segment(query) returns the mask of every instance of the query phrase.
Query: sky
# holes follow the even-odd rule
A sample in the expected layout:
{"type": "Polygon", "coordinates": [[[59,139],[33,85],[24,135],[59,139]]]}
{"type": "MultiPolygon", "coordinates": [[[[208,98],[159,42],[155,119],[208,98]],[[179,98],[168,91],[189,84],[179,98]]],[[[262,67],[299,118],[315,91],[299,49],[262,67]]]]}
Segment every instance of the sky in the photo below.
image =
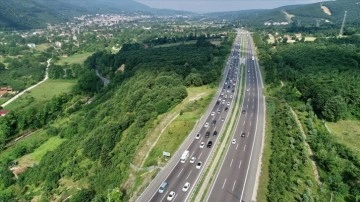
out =
{"type": "Polygon", "coordinates": [[[231,11],[253,9],[259,9],[274,8],[287,5],[304,4],[319,2],[319,0],[135,0],[154,8],[163,8],[188,11],[199,13],[213,12],[226,11],[231,11]]]}

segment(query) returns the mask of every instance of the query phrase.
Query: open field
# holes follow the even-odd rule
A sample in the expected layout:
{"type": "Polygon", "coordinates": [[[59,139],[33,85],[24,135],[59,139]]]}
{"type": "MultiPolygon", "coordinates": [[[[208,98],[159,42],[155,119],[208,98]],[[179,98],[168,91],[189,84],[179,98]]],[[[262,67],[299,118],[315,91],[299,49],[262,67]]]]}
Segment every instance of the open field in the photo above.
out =
{"type": "Polygon", "coordinates": [[[40,52],[45,51],[48,47],[49,49],[50,45],[46,43],[44,44],[42,44],[36,45],[35,50],[40,51],[40,52]]]}
{"type": "Polygon", "coordinates": [[[65,63],[70,64],[83,64],[83,63],[87,58],[93,54],[92,52],[88,53],[77,54],[67,57],[60,57],[60,60],[55,63],[59,65],[64,65],[65,63]]]}
{"type": "Polygon", "coordinates": [[[5,107],[5,109],[11,110],[24,107],[29,105],[32,104],[36,104],[44,101],[49,100],[53,97],[60,94],[70,92],[75,84],[76,84],[76,80],[53,80],[49,79],[37,87],[26,93],[10,104],[5,107]]]}
{"type": "Polygon", "coordinates": [[[331,132],[339,143],[345,145],[354,151],[360,156],[360,123],[359,121],[349,120],[342,120],[335,123],[326,123],[331,132]]]}

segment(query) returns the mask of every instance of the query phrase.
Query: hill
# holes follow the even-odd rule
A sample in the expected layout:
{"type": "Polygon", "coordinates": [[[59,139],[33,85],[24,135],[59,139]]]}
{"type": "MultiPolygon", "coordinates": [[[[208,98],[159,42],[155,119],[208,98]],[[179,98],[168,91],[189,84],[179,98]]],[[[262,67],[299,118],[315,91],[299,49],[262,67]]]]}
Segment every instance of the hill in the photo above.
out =
{"type": "Polygon", "coordinates": [[[74,16],[77,16],[85,14],[106,13],[116,13],[126,11],[150,10],[150,7],[132,0],[124,0],[120,1],[112,0],[78,0],[74,1],[58,0],[29,0],[25,1],[19,0],[14,0],[10,1],[4,0],[0,0],[0,30],[27,29],[42,28],[48,23],[55,23],[62,22],[74,16]]]}

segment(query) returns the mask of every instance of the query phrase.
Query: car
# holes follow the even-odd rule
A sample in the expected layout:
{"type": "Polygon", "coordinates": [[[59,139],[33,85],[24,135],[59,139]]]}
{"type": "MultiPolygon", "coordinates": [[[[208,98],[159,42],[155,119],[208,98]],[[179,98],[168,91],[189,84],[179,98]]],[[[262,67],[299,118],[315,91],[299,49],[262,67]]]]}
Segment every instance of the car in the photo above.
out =
{"type": "Polygon", "coordinates": [[[246,112],[246,110],[242,110],[242,114],[245,114],[246,112]]]}
{"type": "Polygon", "coordinates": [[[222,104],[225,104],[225,100],[222,100],[222,104]]]}
{"type": "Polygon", "coordinates": [[[211,116],[214,116],[215,114],[214,110],[212,113],[211,111],[211,116]]]}
{"type": "Polygon", "coordinates": [[[187,192],[190,186],[190,183],[188,182],[186,182],[183,187],[182,190],[183,192],[187,192]]]}
{"type": "Polygon", "coordinates": [[[167,201],[172,201],[173,200],[175,196],[175,192],[173,191],[171,191],[168,196],[167,199],[167,201]]]}
{"type": "Polygon", "coordinates": [[[230,104],[230,102],[227,102],[228,107],[230,104]]]}
{"type": "Polygon", "coordinates": [[[236,144],[236,139],[233,139],[232,142],[232,144],[236,144]]]}
{"type": "Polygon", "coordinates": [[[218,101],[217,100],[216,105],[219,105],[220,103],[220,101],[218,101]]]}
{"type": "Polygon", "coordinates": [[[225,107],[224,111],[228,111],[228,107],[225,107]]]}
{"type": "Polygon", "coordinates": [[[213,136],[217,136],[218,132],[216,130],[213,132],[213,136]]]}
{"type": "Polygon", "coordinates": [[[212,125],[213,127],[216,123],[216,120],[212,120],[211,126],[212,125]]]}
{"type": "Polygon", "coordinates": [[[225,95],[224,98],[227,98],[227,95],[225,95]]]}
{"type": "Polygon", "coordinates": [[[232,93],[234,93],[234,90],[232,90],[232,93]]]}
{"type": "Polygon", "coordinates": [[[222,92],[221,95],[222,96],[225,94],[222,92]]]}
{"type": "Polygon", "coordinates": [[[207,131],[205,135],[205,138],[208,138],[210,135],[210,131],[207,131]]]}
{"type": "Polygon", "coordinates": [[[219,109],[216,111],[219,113],[222,111],[219,109]]]}
{"type": "Polygon", "coordinates": [[[241,134],[241,137],[245,137],[246,135],[243,131],[241,134]]]}
{"type": "Polygon", "coordinates": [[[202,162],[200,160],[196,165],[196,169],[200,169],[202,165],[202,162]]]}
{"type": "Polygon", "coordinates": [[[168,182],[164,181],[160,186],[158,190],[159,193],[164,193],[164,192],[166,189],[168,185],[168,182]]]}
{"type": "Polygon", "coordinates": [[[248,70],[248,73],[250,73],[250,70],[248,70]]]}
{"type": "Polygon", "coordinates": [[[225,118],[223,117],[221,117],[221,121],[224,122],[225,120],[225,118]]]}
{"type": "Polygon", "coordinates": [[[203,142],[200,143],[200,148],[204,148],[205,143],[203,142]]]}
{"type": "Polygon", "coordinates": [[[250,89],[249,88],[245,91],[249,92],[250,89]]]}
{"type": "Polygon", "coordinates": [[[195,138],[196,139],[200,139],[201,136],[200,133],[198,133],[195,138]]]}
{"type": "Polygon", "coordinates": [[[233,95],[230,95],[230,98],[233,98],[233,95]]]}
{"type": "Polygon", "coordinates": [[[211,147],[213,143],[212,141],[208,141],[207,146],[207,148],[211,148],[211,147]]]}
{"type": "Polygon", "coordinates": [[[196,157],[191,157],[189,162],[192,163],[194,163],[196,161],[196,157]]]}
{"type": "Polygon", "coordinates": [[[209,123],[207,121],[204,126],[205,127],[207,128],[209,125],[209,123]]]}

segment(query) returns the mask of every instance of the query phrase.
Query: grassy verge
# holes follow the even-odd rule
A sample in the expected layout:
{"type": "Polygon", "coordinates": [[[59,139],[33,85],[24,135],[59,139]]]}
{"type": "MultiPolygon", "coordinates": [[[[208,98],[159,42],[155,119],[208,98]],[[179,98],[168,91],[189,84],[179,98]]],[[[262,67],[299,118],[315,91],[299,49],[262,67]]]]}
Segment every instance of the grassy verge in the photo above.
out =
{"type": "Polygon", "coordinates": [[[334,123],[326,123],[332,135],[334,136],[336,141],[341,144],[346,146],[352,150],[360,157],[360,123],[359,121],[351,120],[344,120],[334,123]]]}
{"type": "Polygon", "coordinates": [[[36,45],[35,50],[42,52],[49,48],[51,46],[47,43],[43,44],[36,45]]]}
{"type": "Polygon", "coordinates": [[[83,64],[83,63],[87,58],[93,54],[92,52],[89,53],[75,54],[71,56],[67,57],[61,57],[59,61],[56,62],[56,64],[60,65],[64,65],[65,63],[70,64],[83,64]]]}
{"type": "Polygon", "coordinates": [[[76,84],[76,80],[51,80],[49,79],[37,87],[26,93],[10,104],[5,107],[5,109],[12,110],[13,110],[29,106],[30,105],[35,105],[41,102],[43,102],[49,100],[53,97],[60,94],[70,92],[75,84],[76,84]]]}

